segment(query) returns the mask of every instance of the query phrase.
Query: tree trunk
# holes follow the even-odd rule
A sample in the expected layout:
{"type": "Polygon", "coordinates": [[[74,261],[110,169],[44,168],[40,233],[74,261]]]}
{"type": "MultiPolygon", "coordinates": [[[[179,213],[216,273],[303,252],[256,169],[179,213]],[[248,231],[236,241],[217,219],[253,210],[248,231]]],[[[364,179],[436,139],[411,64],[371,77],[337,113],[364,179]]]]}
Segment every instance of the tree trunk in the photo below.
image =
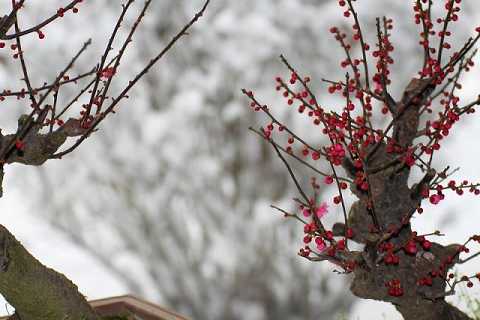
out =
{"type": "Polygon", "coordinates": [[[74,284],[63,275],[43,265],[28,252],[21,244],[4,226],[0,225],[0,291],[7,301],[17,309],[14,318],[25,320],[92,320],[97,319],[96,314],[74,284]]]}
{"type": "MultiPolygon", "coordinates": [[[[410,169],[405,160],[397,160],[401,156],[406,157],[408,148],[416,137],[419,119],[419,110],[434,88],[430,79],[413,79],[405,90],[402,100],[395,104],[393,112],[396,119],[393,126],[393,143],[400,147],[401,152],[392,152],[384,141],[366,147],[362,152],[366,155],[365,166],[361,169],[355,169],[348,160],[342,165],[353,178],[359,170],[365,175],[369,186],[368,192],[360,189],[355,183],[351,183],[351,191],[360,199],[352,205],[348,217],[348,225],[354,232],[354,241],[365,244],[362,260],[354,270],[354,278],[351,285],[352,293],[361,298],[378,300],[392,303],[403,316],[405,320],[445,320],[470,319],[467,315],[445,301],[445,290],[448,271],[458,260],[458,256],[461,251],[461,245],[445,246],[432,242],[425,248],[411,228],[410,221],[423,199],[422,191],[436,175],[433,169],[427,170],[423,179],[411,188],[407,184],[410,173],[410,169]],[[394,255],[398,258],[397,263],[387,263],[384,259],[387,254],[394,255]],[[407,250],[407,244],[414,247],[411,251],[407,250]],[[389,249],[385,249],[383,245],[389,245],[389,249]]],[[[341,224],[333,228],[336,233],[342,235],[345,226],[341,224]]]]}
{"type": "Polygon", "coordinates": [[[419,301],[419,304],[414,303],[406,305],[396,306],[397,310],[402,314],[404,320],[432,320],[436,319],[447,320],[472,320],[467,315],[455,307],[449,304],[443,300],[431,301],[427,301],[425,300],[419,301]]]}

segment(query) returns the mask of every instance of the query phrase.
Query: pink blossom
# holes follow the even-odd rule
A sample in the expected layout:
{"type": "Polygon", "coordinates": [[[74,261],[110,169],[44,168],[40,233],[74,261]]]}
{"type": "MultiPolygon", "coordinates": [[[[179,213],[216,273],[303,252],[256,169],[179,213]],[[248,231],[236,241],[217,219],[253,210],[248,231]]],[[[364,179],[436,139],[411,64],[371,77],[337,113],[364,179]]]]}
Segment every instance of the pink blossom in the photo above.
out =
{"type": "Polygon", "coordinates": [[[315,238],[315,241],[317,248],[320,252],[324,250],[326,247],[324,240],[320,237],[316,237],[318,238],[315,238]]]}
{"type": "Polygon", "coordinates": [[[326,176],[324,179],[325,184],[332,184],[334,180],[333,177],[329,176],[326,176]]]}
{"type": "Polygon", "coordinates": [[[108,67],[104,69],[100,72],[100,77],[106,78],[110,78],[114,76],[116,72],[115,68],[111,67],[108,67]]]}
{"type": "Polygon", "coordinates": [[[430,202],[435,205],[439,203],[442,199],[441,195],[437,194],[430,196],[430,202]]]}
{"type": "Polygon", "coordinates": [[[328,204],[325,202],[323,202],[316,210],[316,214],[318,218],[322,218],[328,211],[328,204]]]}
{"type": "Polygon", "coordinates": [[[305,217],[309,217],[311,214],[311,213],[310,209],[307,208],[303,210],[303,214],[305,217]]]}

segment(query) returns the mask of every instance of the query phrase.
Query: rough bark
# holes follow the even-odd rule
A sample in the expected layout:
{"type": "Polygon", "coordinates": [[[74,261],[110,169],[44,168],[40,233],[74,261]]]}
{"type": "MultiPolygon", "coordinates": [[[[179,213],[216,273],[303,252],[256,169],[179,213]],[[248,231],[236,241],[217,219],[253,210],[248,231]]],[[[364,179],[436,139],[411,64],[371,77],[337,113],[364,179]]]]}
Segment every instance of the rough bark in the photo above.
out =
{"type": "MultiPolygon", "coordinates": [[[[15,307],[16,312],[10,319],[33,320],[65,320],[92,320],[98,318],[93,310],[74,284],[62,274],[55,271],[45,266],[35,259],[5,227],[0,225],[0,292],[11,305],[15,307]]],[[[78,120],[71,119],[63,126],[55,131],[44,134],[39,133],[47,112],[42,112],[35,121],[24,114],[19,118],[17,133],[4,136],[0,134],[0,152],[4,160],[0,165],[0,196],[5,164],[18,163],[29,165],[42,165],[66,141],[68,136],[77,136],[83,133],[78,120]],[[15,143],[20,137],[23,144],[21,148],[17,147],[15,143]]]]}
{"type": "Polygon", "coordinates": [[[443,300],[439,300],[437,301],[413,301],[408,305],[396,306],[397,309],[402,315],[405,320],[428,320],[432,319],[451,320],[471,320],[471,318],[457,308],[449,304],[443,300]]]}
{"type": "Polygon", "coordinates": [[[5,227],[0,225],[0,291],[8,302],[16,308],[16,315],[11,319],[32,320],[51,320],[55,319],[88,320],[98,319],[96,314],[74,284],[63,275],[43,265],[28,252],[23,246],[5,227]]]}
{"type": "MultiPolygon", "coordinates": [[[[359,199],[351,207],[348,218],[348,224],[354,231],[354,241],[365,244],[363,259],[353,272],[354,278],[350,288],[353,294],[361,298],[379,300],[392,303],[406,320],[451,320],[470,319],[467,315],[445,301],[445,283],[443,279],[451,267],[455,264],[459,249],[458,245],[443,246],[434,242],[429,250],[418,249],[416,254],[408,254],[402,249],[395,252],[400,261],[398,265],[388,265],[384,263],[378,245],[385,241],[393,243],[396,248],[402,248],[413,236],[409,221],[422,199],[420,192],[422,184],[426,185],[436,173],[430,171],[426,173],[424,179],[410,188],[407,184],[410,168],[402,161],[394,161],[398,154],[388,153],[386,143],[368,147],[363,151],[368,155],[365,169],[368,173],[369,193],[358,189],[353,183],[350,188],[359,199]],[[398,297],[391,296],[387,292],[386,282],[393,279],[399,279],[404,293],[398,297]],[[431,285],[418,285],[419,279],[429,276],[433,279],[431,285]],[[432,271],[436,271],[439,274],[432,276],[432,271]]],[[[426,98],[434,88],[429,79],[413,79],[406,89],[402,99],[395,104],[394,113],[395,120],[392,135],[396,143],[405,149],[412,144],[418,130],[419,110],[426,98]]],[[[342,234],[344,229],[343,224],[337,224],[334,228],[335,234],[342,234]]],[[[353,177],[352,167],[347,161],[343,166],[353,177]]]]}

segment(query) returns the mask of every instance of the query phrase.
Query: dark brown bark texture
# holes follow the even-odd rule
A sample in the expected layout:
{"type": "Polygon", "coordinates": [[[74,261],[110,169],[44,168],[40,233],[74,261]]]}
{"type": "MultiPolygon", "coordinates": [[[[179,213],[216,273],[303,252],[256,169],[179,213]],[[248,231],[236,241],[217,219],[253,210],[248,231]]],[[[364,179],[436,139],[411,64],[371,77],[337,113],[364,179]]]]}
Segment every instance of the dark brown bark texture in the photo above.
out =
{"type": "MultiPolygon", "coordinates": [[[[446,282],[440,276],[434,277],[431,286],[417,286],[418,280],[429,275],[432,270],[437,270],[444,275],[456,263],[454,258],[446,268],[439,268],[447,257],[457,257],[458,245],[443,246],[434,242],[430,250],[419,249],[415,255],[410,255],[401,250],[394,252],[400,259],[399,265],[386,265],[378,248],[379,243],[387,240],[402,248],[413,235],[409,221],[421,201],[420,191],[422,186],[430,181],[436,173],[431,171],[427,172],[424,179],[411,187],[406,184],[411,170],[401,161],[395,161],[396,155],[388,153],[385,143],[367,150],[366,171],[371,172],[368,176],[369,193],[360,191],[353,183],[350,188],[358,198],[349,211],[348,224],[354,231],[354,241],[365,244],[362,260],[353,271],[354,277],[350,288],[353,294],[361,298],[379,300],[392,303],[406,320],[447,320],[470,319],[467,315],[444,301],[446,282]],[[403,295],[399,297],[390,296],[385,283],[393,279],[399,279],[403,290],[403,295]]],[[[394,113],[395,120],[392,134],[397,144],[406,147],[412,144],[418,129],[419,109],[434,87],[429,79],[413,79],[407,87],[401,100],[395,104],[394,113]]],[[[337,224],[334,228],[337,234],[342,234],[343,224],[337,224]]],[[[345,163],[344,168],[353,175],[351,166],[345,163]]]]}

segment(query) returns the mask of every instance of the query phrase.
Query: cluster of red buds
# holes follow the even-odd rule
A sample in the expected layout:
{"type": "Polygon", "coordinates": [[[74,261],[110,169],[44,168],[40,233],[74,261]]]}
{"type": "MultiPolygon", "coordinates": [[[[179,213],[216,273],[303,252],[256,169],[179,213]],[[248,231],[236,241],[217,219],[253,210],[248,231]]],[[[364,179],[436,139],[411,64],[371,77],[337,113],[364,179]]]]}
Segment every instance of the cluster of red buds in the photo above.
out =
{"type": "Polygon", "coordinates": [[[399,297],[403,295],[404,293],[404,291],[401,285],[401,283],[399,279],[393,279],[386,282],[385,285],[388,289],[388,294],[393,297],[399,297]]]}

